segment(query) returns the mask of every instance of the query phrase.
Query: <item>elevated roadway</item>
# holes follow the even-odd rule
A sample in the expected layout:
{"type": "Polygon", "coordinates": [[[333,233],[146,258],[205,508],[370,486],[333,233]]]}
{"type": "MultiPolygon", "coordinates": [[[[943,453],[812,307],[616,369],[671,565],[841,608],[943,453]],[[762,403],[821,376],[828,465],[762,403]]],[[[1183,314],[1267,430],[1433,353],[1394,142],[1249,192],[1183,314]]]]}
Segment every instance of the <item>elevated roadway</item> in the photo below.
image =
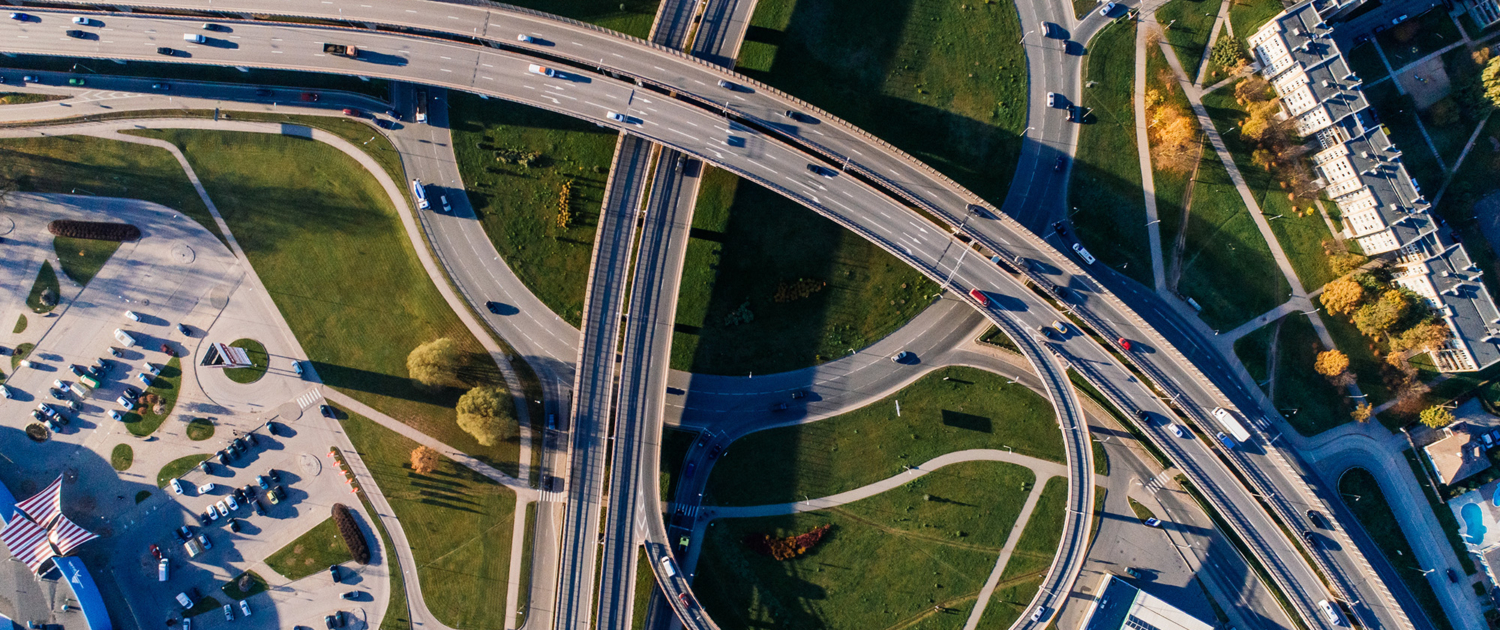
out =
{"type": "MultiPolygon", "coordinates": [[[[1040,283],[1072,287],[1072,309],[1107,337],[1128,336],[1144,348],[1130,359],[1171,396],[1198,423],[1211,428],[1205,410],[1246,396],[1220,389],[1115,295],[1090,280],[1082,268],[1013,222],[984,208],[970,214],[964,210],[979,200],[950,181],[888,145],[794,99],[674,53],[587,26],[519,11],[438,4],[449,11],[394,10],[395,24],[422,23],[402,29],[439,27],[451,37],[454,23],[485,25],[471,28],[474,34],[528,32],[552,44],[527,53],[369,31],[237,23],[235,39],[216,47],[193,48],[192,62],[320,70],[418,81],[485,93],[597,120],[608,104],[633,103],[635,89],[587,70],[605,65],[612,76],[629,76],[648,87],[671,87],[673,99],[657,98],[631,111],[633,132],[693,153],[772,187],[844,224],[867,224],[856,231],[911,259],[931,255],[911,248],[937,245],[916,234],[934,226],[905,207],[909,203],[942,223],[954,225],[1004,256],[1038,261],[1027,273],[1040,283]],[[853,189],[833,193],[858,202],[853,207],[781,169],[797,169],[809,152],[850,170],[841,179],[878,200],[866,204],[853,189]],[[316,46],[332,36],[398,57],[405,63],[379,65],[321,55],[316,46]],[[537,53],[573,64],[570,82],[539,82],[516,71],[537,53]],[[744,152],[730,152],[717,138],[705,139],[711,129],[745,134],[751,141],[744,152]],[[713,83],[723,76],[750,87],[720,100],[713,83]],[[816,122],[792,124],[780,115],[790,107],[809,114],[816,122]],[[451,14],[476,11],[485,19],[465,21],[451,14]],[[730,118],[730,127],[715,125],[720,115],[730,118]],[[568,89],[593,97],[583,102],[568,89]]],[[[16,52],[156,60],[148,51],[195,28],[189,22],[114,15],[105,22],[141,24],[141,30],[94,40],[68,40],[53,15],[51,33],[29,34],[38,24],[7,24],[5,46],[16,52]],[[143,27],[153,19],[166,33],[143,27]]],[[[1321,505],[1322,500],[1305,485],[1285,454],[1272,450],[1263,462],[1233,453],[1226,464],[1208,453],[1199,461],[1247,496],[1234,474],[1242,474],[1271,501],[1279,519],[1296,528],[1296,504],[1321,505]]],[[[1315,604],[1324,590],[1312,571],[1266,558],[1297,558],[1298,549],[1283,535],[1253,548],[1302,616],[1318,626],[1315,604]]],[[[1366,624],[1400,628],[1411,625],[1382,584],[1351,577],[1367,571],[1350,552],[1355,565],[1331,574],[1336,596],[1352,602],[1366,624]]],[[[1150,396],[1127,370],[1114,375],[1081,369],[1090,378],[1116,378],[1136,396],[1150,396]]],[[[1116,360],[1090,341],[1074,360],[1113,365],[1116,360]]],[[[298,9],[333,16],[340,2],[298,9]]],[[[274,2],[244,8],[258,13],[279,12],[274,2]]],[[[361,21],[379,20],[393,6],[381,6],[361,21]]],[[[1247,529],[1251,524],[1231,518],[1231,526],[1247,529]]],[[[1044,301],[1035,307],[1055,313],[1044,301]]]]}

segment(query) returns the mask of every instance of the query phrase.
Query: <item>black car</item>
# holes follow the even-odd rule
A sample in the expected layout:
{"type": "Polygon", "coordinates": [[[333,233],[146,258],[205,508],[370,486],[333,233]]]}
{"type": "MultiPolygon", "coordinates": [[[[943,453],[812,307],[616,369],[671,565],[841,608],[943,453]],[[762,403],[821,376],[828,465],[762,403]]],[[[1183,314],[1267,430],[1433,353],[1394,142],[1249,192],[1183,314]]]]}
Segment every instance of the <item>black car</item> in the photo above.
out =
{"type": "Polygon", "coordinates": [[[809,123],[816,122],[816,119],[814,118],[793,110],[786,110],[784,113],[785,117],[793,121],[798,122],[809,123]]]}
{"type": "Polygon", "coordinates": [[[1066,163],[1066,158],[1060,155],[1056,159],[1054,165],[1054,172],[1061,172],[1064,170],[1066,163]]]}
{"type": "Polygon", "coordinates": [[[137,398],[140,394],[139,390],[129,386],[126,386],[123,390],[123,395],[128,398],[133,400],[137,398]]]}
{"type": "Polygon", "coordinates": [[[700,437],[697,442],[697,446],[701,448],[707,445],[711,439],[712,435],[708,433],[703,433],[700,437]]]}
{"type": "Polygon", "coordinates": [[[328,570],[334,583],[342,583],[341,579],[341,575],[339,571],[339,567],[336,565],[330,565],[328,570]]]}
{"type": "Polygon", "coordinates": [[[1136,416],[1138,420],[1144,422],[1148,421],[1149,416],[1147,411],[1143,409],[1138,409],[1136,412],[1136,416]]]}
{"type": "Polygon", "coordinates": [[[204,474],[210,473],[210,466],[207,459],[199,462],[199,468],[204,474]]]}
{"type": "Polygon", "coordinates": [[[721,455],[723,449],[722,445],[715,445],[713,449],[710,451],[709,456],[710,459],[715,459],[721,455]]]}
{"type": "Polygon", "coordinates": [[[776,412],[781,412],[786,410],[790,407],[786,402],[775,404],[771,409],[771,411],[776,412]]]}
{"type": "Polygon", "coordinates": [[[268,433],[273,436],[279,436],[279,430],[274,422],[268,422],[266,426],[268,433]]]}
{"type": "Polygon", "coordinates": [[[332,419],[338,419],[332,407],[325,404],[320,406],[320,413],[325,417],[332,419]]]}
{"type": "Polygon", "coordinates": [[[1070,105],[1066,108],[1068,122],[1079,122],[1080,117],[1079,108],[1078,106],[1070,105]]]}
{"type": "Polygon", "coordinates": [[[271,480],[273,482],[280,482],[280,477],[278,471],[274,469],[268,469],[267,475],[271,480]]]}
{"type": "Polygon", "coordinates": [[[497,314],[501,314],[501,307],[500,303],[493,301],[487,301],[486,304],[487,309],[492,313],[497,314]]]}
{"type": "Polygon", "coordinates": [[[248,433],[243,437],[248,445],[252,446],[256,446],[256,439],[254,433],[248,433]]]}
{"type": "Polygon", "coordinates": [[[248,498],[244,490],[240,488],[236,488],[232,490],[232,495],[240,502],[244,502],[248,500],[248,498]]]}
{"type": "Polygon", "coordinates": [[[241,531],[241,526],[238,518],[230,518],[228,523],[230,528],[233,532],[238,533],[241,531]]]}
{"type": "Polygon", "coordinates": [[[1067,229],[1063,221],[1058,221],[1053,224],[1052,227],[1055,232],[1060,235],[1067,236],[1067,229]]]}
{"type": "Polygon", "coordinates": [[[1318,542],[1314,537],[1311,531],[1303,531],[1302,536],[1305,542],[1310,546],[1315,548],[1318,547],[1318,542]]]}
{"type": "Polygon", "coordinates": [[[1324,518],[1317,510],[1308,510],[1306,513],[1308,520],[1316,527],[1322,529],[1327,529],[1328,527],[1327,521],[1324,518]]]}
{"type": "Polygon", "coordinates": [[[80,377],[85,375],[86,371],[81,367],[77,365],[70,365],[69,370],[76,376],[80,377]]]}
{"type": "Polygon", "coordinates": [[[838,172],[832,169],[816,164],[807,164],[807,170],[822,177],[828,178],[832,178],[836,176],[838,172]]]}
{"type": "Polygon", "coordinates": [[[90,33],[80,30],[66,30],[66,35],[73,38],[85,39],[90,37],[90,33]]]}
{"type": "Polygon", "coordinates": [[[157,54],[168,56],[174,56],[175,52],[173,48],[167,47],[157,47],[156,50],[157,54]]]}
{"type": "Polygon", "coordinates": [[[227,466],[230,460],[230,456],[227,450],[220,450],[217,454],[218,461],[222,465],[227,466]]]}
{"type": "Polygon", "coordinates": [[[1446,570],[1446,574],[1451,583],[1458,583],[1459,579],[1456,573],[1453,569],[1450,568],[1446,570]]]}
{"type": "Polygon", "coordinates": [[[245,438],[235,438],[232,443],[235,448],[240,451],[244,451],[248,450],[248,448],[244,439],[245,438]]]}
{"type": "Polygon", "coordinates": [[[791,393],[791,399],[795,400],[799,400],[804,398],[807,396],[807,392],[804,390],[796,390],[791,393]]]}
{"type": "Polygon", "coordinates": [[[201,513],[196,515],[199,522],[201,526],[207,526],[211,521],[210,517],[205,513],[201,513]]]}
{"type": "Polygon", "coordinates": [[[190,331],[183,323],[178,323],[175,328],[182,334],[186,336],[192,336],[190,331]]]}
{"type": "Polygon", "coordinates": [[[394,123],[390,121],[376,117],[375,121],[376,125],[384,129],[394,129],[394,123]]]}
{"type": "Polygon", "coordinates": [[[264,88],[260,88],[255,91],[255,95],[258,97],[271,97],[273,94],[272,90],[264,88]]]}
{"type": "Polygon", "coordinates": [[[109,351],[111,355],[117,358],[121,357],[123,355],[122,351],[117,348],[111,347],[109,351]]]}

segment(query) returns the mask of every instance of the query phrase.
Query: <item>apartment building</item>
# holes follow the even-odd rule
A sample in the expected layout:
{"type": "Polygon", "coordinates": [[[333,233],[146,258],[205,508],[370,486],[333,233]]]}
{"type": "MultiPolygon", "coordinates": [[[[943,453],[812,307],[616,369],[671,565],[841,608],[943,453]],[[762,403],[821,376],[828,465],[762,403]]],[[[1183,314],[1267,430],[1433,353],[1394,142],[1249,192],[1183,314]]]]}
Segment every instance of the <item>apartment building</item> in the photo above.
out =
{"type": "Polygon", "coordinates": [[[1348,8],[1349,3],[1307,1],[1291,7],[1266,24],[1247,40],[1261,75],[1269,81],[1280,98],[1283,114],[1298,134],[1316,145],[1312,160],[1322,188],[1338,208],[1343,220],[1343,236],[1358,243],[1367,255],[1388,257],[1395,265],[1395,283],[1422,295],[1443,318],[1452,332],[1449,342],[1433,358],[1441,370],[1448,372],[1477,371],[1500,360],[1500,313],[1480,278],[1482,274],[1452,232],[1447,230],[1401,162],[1401,152],[1390,140],[1361,91],[1361,81],[1350,69],[1332,36],[1334,26],[1323,18],[1348,8]]]}

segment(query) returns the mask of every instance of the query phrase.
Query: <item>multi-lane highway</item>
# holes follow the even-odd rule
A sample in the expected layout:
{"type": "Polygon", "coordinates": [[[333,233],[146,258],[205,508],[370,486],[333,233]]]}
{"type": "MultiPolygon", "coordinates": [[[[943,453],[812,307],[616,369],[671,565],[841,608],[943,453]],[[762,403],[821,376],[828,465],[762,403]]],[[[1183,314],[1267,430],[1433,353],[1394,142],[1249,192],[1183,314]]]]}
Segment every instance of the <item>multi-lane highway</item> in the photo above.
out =
{"type": "MultiPolygon", "coordinates": [[[[1035,281],[1069,287],[1070,307],[1107,338],[1130,337],[1143,349],[1130,358],[1196,421],[1212,427],[1205,411],[1230,400],[1154,328],[1067,258],[1012,221],[982,209],[977,219],[965,214],[975,197],[901,152],[806,105],[745,79],[730,77],[750,89],[721,95],[714,83],[727,74],[677,54],[583,26],[516,11],[440,4],[444,11],[417,12],[402,1],[368,9],[333,1],[323,7],[296,7],[296,13],[346,11],[345,16],[454,33],[452,14],[469,12],[475,33],[498,41],[524,31],[549,44],[530,51],[576,64],[559,79],[527,76],[528,55],[454,42],[372,32],[280,25],[233,23],[232,35],[215,35],[208,46],[191,47],[192,62],[322,70],[425,82],[494,95],[606,123],[602,112],[623,109],[632,132],[703,157],[780,191],[892,250],[921,269],[947,272],[937,264],[952,241],[934,225],[906,208],[907,202],[979,239],[992,251],[1033,261],[1025,272],[1035,281]],[[384,65],[323,56],[318,45],[332,34],[401,61],[384,65]],[[850,172],[823,179],[804,170],[809,152],[848,166],[850,172]],[[674,99],[648,92],[588,70],[608,66],[613,74],[677,89],[674,99]],[[780,114],[792,108],[810,115],[814,122],[790,123],[780,114]],[[748,140],[740,150],[722,144],[730,130],[748,140]],[[720,114],[735,119],[727,127],[720,114]]],[[[1314,602],[1327,596],[1313,571],[1298,560],[1296,545],[1280,534],[1228,467],[1249,476],[1288,527],[1296,527],[1299,506],[1321,506],[1284,452],[1257,452],[1258,444],[1223,461],[1210,449],[1185,452],[1208,477],[1196,481],[1219,486],[1239,511],[1229,510],[1230,525],[1245,537],[1302,616],[1318,626],[1314,602]]],[[[155,46],[169,45],[197,27],[192,21],[108,15],[96,41],[63,37],[60,15],[45,13],[42,23],[5,24],[3,46],[11,51],[152,60],[155,46]]],[[[1353,602],[1367,624],[1403,628],[1410,624],[1379,581],[1361,581],[1358,551],[1342,557],[1312,551],[1315,558],[1340,562],[1341,571],[1328,571],[1338,594],[1353,602]]],[[[1142,408],[1160,408],[1149,390],[1093,341],[1070,339],[1063,354],[1085,375],[1142,408]]],[[[1052,318],[1055,309],[1019,284],[986,264],[965,280],[985,282],[1022,302],[1007,315],[1022,320],[1029,313],[1052,318]]],[[[260,13],[285,11],[272,2],[244,8],[260,13]]]]}

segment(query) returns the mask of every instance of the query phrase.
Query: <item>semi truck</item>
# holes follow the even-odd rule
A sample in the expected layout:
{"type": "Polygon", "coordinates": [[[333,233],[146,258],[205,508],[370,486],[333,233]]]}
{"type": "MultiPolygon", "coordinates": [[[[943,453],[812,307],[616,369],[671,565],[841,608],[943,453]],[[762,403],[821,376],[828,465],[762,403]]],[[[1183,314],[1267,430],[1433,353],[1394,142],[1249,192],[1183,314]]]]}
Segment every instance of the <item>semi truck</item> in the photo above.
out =
{"type": "MultiPolygon", "coordinates": [[[[1214,417],[1221,427],[1236,441],[1240,443],[1244,443],[1250,439],[1251,435],[1246,429],[1234,413],[1229,410],[1222,407],[1216,407],[1213,412],[1214,417]]],[[[1226,446],[1230,448],[1234,448],[1234,443],[1226,442],[1226,446]]]]}
{"type": "Polygon", "coordinates": [[[354,59],[358,58],[359,52],[356,46],[328,43],[323,43],[323,52],[330,54],[354,59]]]}

